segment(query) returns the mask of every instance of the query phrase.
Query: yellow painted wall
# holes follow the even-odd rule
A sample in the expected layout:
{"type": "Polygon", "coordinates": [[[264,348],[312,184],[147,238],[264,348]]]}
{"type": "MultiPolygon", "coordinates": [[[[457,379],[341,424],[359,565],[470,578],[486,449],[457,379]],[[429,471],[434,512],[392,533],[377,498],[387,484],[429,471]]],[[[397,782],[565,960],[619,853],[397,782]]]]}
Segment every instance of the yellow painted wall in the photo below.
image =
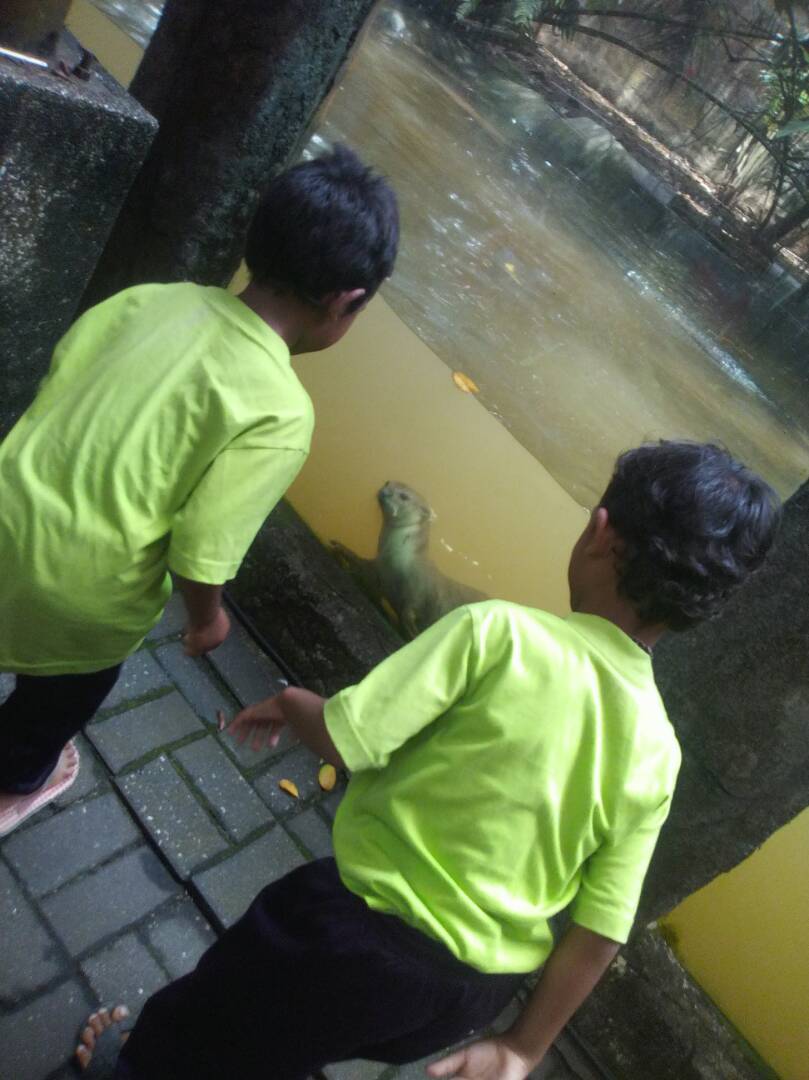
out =
{"type": "Polygon", "coordinates": [[[685,967],[783,1080],[809,1080],[809,808],[767,840],[752,856],[684,901],[663,923],[673,934],[675,950],[685,967]]]}

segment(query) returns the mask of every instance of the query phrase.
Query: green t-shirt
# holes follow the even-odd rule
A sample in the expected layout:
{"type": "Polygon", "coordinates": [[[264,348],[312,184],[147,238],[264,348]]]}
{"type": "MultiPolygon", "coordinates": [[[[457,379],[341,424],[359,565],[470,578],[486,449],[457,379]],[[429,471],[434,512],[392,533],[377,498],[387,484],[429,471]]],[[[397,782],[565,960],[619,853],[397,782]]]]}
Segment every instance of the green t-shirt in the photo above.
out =
{"type": "Polygon", "coordinates": [[[648,655],[610,621],[576,613],[566,619],[497,600],[457,609],[379,665],[359,685],[345,689],[327,702],[325,716],[330,735],[353,774],[334,826],[334,849],[343,883],[376,910],[395,914],[444,944],[460,959],[486,972],[528,972],[544,962],[553,944],[548,918],[571,903],[575,922],[616,941],[626,941],[658,832],[667,815],[680,761],[679,747],[656,688],[648,655]]]}
{"type": "Polygon", "coordinates": [[[253,537],[305,462],[314,423],[311,401],[291,368],[288,346],[243,302],[219,288],[183,283],[139,286],[120,293],[84,314],[60,341],[37,397],[0,447],[0,670],[39,674],[93,671],[117,663],[133,651],[159,617],[171,588],[167,568],[196,581],[219,585],[234,575],[253,537]]]}

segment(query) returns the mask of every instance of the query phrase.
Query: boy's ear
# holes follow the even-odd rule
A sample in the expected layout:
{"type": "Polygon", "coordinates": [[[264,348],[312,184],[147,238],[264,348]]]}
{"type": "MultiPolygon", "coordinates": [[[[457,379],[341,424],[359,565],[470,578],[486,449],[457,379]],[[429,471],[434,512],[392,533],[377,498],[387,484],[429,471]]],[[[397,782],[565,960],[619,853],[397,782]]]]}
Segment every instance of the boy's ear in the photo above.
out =
{"type": "Polygon", "coordinates": [[[329,318],[336,321],[356,312],[364,305],[360,302],[365,298],[367,290],[363,288],[358,288],[329,294],[324,299],[324,304],[329,318]]]}
{"type": "Polygon", "coordinates": [[[595,556],[608,556],[614,554],[620,555],[625,547],[623,540],[617,534],[610,521],[607,509],[600,505],[593,512],[590,525],[591,531],[587,546],[588,553],[595,556]]]}

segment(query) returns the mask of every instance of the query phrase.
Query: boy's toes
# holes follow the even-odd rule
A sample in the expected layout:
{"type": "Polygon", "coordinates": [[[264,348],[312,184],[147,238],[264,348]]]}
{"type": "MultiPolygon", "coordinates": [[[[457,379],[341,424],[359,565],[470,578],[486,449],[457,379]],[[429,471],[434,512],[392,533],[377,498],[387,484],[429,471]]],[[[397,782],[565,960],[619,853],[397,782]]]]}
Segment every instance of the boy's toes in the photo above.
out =
{"type": "Polygon", "coordinates": [[[108,1080],[113,1075],[118,1054],[129,1033],[120,1029],[120,1023],[130,1017],[129,1009],[123,1005],[119,1005],[110,1010],[103,1007],[89,1016],[79,1035],[79,1042],[75,1051],[75,1060],[81,1070],[94,1078],[108,1080]]]}

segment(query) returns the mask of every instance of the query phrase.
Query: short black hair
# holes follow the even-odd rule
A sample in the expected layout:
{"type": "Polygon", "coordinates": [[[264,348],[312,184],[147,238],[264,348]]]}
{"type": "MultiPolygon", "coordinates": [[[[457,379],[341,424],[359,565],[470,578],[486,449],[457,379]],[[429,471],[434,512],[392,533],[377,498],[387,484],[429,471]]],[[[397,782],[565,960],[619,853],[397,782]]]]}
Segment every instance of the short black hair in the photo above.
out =
{"type": "Polygon", "coordinates": [[[349,148],[337,144],[330,152],[296,165],[275,178],[260,204],[248,232],[245,259],[253,281],[293,293],[299,298],[315,304],[331,293],[364,287],[366,294],[357,307],[369,299],[392,272],[398,247],[399,221],[396,195],[383,177],[372,172],[349,148]]]}
{"type": "Polygon", "coordinates": [[[781,516],[780,499],[769,485],[719,446],[686,441],[662,441],[625,452],[618,458],[612,479],[600,503],[608,512],[610,522],[625,545],[618,565],[619,591],[628,598],[645,623],[665,623],[672,630],[684,630],[715,615],[732,592],[761,565],[775,537],[781,516]]]}

